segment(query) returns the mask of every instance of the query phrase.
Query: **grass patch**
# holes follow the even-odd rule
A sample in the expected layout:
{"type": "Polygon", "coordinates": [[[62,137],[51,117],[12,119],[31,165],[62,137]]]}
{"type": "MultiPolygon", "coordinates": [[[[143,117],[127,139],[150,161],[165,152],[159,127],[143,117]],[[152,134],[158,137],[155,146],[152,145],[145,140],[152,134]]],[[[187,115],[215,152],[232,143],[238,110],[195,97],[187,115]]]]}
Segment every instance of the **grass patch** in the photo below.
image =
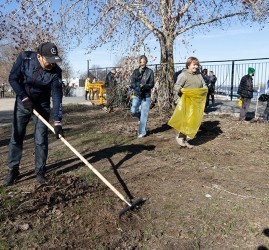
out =
{"type": "Polygon", "coordinates": [[[0,238],[0,250],[4,250],[11,249],[11,245],[5,240],[1,240],[0,238]]]}
{"type": "Polygon", "coordinates": [[[97,178],[97,177],[92,171],[87,168],[87,170],[86,168],[83,172],[85,173],[81,174],[81,177],[87,184],[92,185],[95,181],[97,178]]]}
{"type": "Polygon", "coordinates": [[[9,196],[8,190],[4,187],[0,187],[0,204],[1,202],[0,211],[0,222],[4,221],[6,216],[5,215],[5,211],[7,211],[11,214],[13,214],[13,213],[17,207],[19,203],[19,200],[16,198],[10,195],[9,196]]]}

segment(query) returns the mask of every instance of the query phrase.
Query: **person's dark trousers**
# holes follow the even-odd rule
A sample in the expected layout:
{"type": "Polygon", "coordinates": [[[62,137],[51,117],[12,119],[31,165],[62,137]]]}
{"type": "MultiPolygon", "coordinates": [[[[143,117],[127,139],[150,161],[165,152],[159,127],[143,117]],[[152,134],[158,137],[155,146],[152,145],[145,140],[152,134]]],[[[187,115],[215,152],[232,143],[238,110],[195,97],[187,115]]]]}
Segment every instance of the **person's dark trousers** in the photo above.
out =
{"type": "Polygon", "coordinates": [[[215,101],[214,94],[209,95],[211,96],[212,105],[213,104],[215,104],[215,101]]]}
{"type": "MultiPolygon", "coordinates": [[[[85,100],[88,100],[89,91],[85,91],[85,100]]],[[[90,100],[90,97],[89,98],[90,100]]]]}
{"type": "MultiPolygon", "coordinates": [[[[34,132],[35,154],[35,174],[45,174],[45,168],[48,152],[48,129],[45,124],[34,115],[31,114],[28,110],[24,109],[22,102],[17,97],[16,100],[14,109],[13,120],[12,132],[11,139],[9,145],[8,162],[8,166],[9,170],[18,169],[20,164],[21,156],[22,158],[23,142],[26,131],[26,127],[29,122],[32,116],[35,128],[34,132]]],[[[45,102],[38,106],[35,106],[35,109],[49,122],[50,110],[50,102],[45,102]]]]}
{"type": "Polygon", "coordinates": [[[116,90],[115,86],[114,88],[112,87],[108,87],[110,88],[107,88],[106,92],[106,96],[107,102],[106,107],[109,109],[113,109],[114,104],[116,100],[116,90]]]}
{"type": "Polygon", "coordinates": [[[240,116],[239,120],[242,121],[246,119],[246,114],[249,108],[251,102],[251,98],[242,98],[242,106],[240,110],[240,116]]]}
{"type": "Polygon", "coordinates": [[[209,94],[207,94],[205,107],[206,109],[209,105],[209,94]]]}
{"type": "Polygon", "coordinates": [[[267,103],[266,107],[264,111],[264,119],[268,121],[269,121],[269,101],[267,101],[267,103]]]}

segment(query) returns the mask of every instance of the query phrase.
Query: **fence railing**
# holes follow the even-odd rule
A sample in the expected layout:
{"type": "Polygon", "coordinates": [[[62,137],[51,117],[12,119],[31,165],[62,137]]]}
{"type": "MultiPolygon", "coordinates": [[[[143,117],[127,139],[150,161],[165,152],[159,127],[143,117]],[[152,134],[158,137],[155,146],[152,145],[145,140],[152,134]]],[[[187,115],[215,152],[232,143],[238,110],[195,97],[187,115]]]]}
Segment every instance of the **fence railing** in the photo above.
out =
{"type": "MultiPolygon", "coordinates": [[[[253,59],[227,60],[217,61],[201,61],[200,63],[203,69],[208,69],[208,72],[213,71],[217,78],[217,81],[215,87],[216,93],[227,97],[232,100],[237,95],[237,91],[240,81],[243,76],[247,74],[248,68],[249,67],[256,69],[254,78],[253,76],[254,88],[256,89],[260,88],[261,93],[263,93],[268,80],[269,80],[269,58],[255,58],[253,59]]],[[[107,73],[113,68],[111,66],[106,68],[98,68],[92,69],[88,68],[88,75],[95,76],[99,80],[104,81],[107,73]]],[[[174,63],[175,71],[178,71],[185,68],[185,63],[174,63]]],[[[152,68],[156,73],[161,64],[152,64],[147,66],[152,68]]],[[[257,97],[254,93],[254,99],[257,97]]]]}

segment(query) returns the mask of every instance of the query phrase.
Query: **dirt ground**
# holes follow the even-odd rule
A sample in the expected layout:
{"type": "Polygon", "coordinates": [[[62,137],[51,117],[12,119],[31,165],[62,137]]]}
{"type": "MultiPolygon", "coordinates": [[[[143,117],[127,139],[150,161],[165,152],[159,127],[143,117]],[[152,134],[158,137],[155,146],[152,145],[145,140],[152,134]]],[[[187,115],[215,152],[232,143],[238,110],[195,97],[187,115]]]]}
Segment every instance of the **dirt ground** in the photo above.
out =
{"type": "MultiPolygon", "coordinates": [[[[127,212],[119,218],[118,213],[127,206],[69,149],[51,133],[49,137],[49,154],[47,164],[48,183],[44,185],[36,185],[34,170],[33,123],[29,124],[24,144],[24,149],[20,172],[21,178],[16,185],[7,188],[0,185],[0,249],[145,249],[261,249],[269,249],[269,178],[268,174],[269,152],[269,125],[261,122],[240,123],[232,116],[216,116],[208,114],[204,118],[201,128],[196,137],[190,143],[196,146],[192,149],[180,148],[175,141],[175,130],[166,125],[168,119],[159,114],[157,110],[151,109],[148,125],[149,136],[137,139],[137,120],[131,117],[128,111],[118,111],[108,114],[96,107],[80,105],[66,105],[63,110],[65,134],[66,140],[84,156],[128,200],[142,198],[146,201],[139,209],[127,212]]],[[[7,154],[11,126],[1,126],[0,131],[0,175],[1,181],[6,174],[7,154]]]]}

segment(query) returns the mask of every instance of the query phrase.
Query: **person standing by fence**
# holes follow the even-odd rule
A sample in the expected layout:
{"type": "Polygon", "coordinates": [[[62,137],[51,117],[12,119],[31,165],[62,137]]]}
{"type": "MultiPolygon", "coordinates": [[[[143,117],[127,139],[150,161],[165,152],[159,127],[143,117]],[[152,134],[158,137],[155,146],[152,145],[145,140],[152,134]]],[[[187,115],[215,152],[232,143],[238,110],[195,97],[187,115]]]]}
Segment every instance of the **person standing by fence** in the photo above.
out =
{"type": "Polygon", "coordinates": [[[202,69],[201,73],[204,80],[208,89],[208,92],[206,100],[205,108],[207,108],[209,105],[209,89],[210,79],[208,74],[208,70],[205,68],[206,69],[202,69]]]}
{"type": "Polygon", "coordinates": [[[215,102],[214,96],[215,92],[215,84],[217,80],[217,77],[215,76],[213,71],[209,71],[209,78],[208,93],[208,105],[209,103],[210,96],[211,98],[212,104],[216,103],[215,102]]]}
{"type": "Polygon", "coordinates": [[[114,104],[116,100],[116,87],[117,83],[116,76],[116,70],[114,67],[106,76],[105,83],[106,93],[106,97],[107,103],[103,110],[109,113],[113,111],[114,107],[114,104]]]}
{"type": "Polygon", "coordinates": [[[251,67],[249,67],[248,70],[248,74],[242,77],[240,82],[237,94],[239,95],[242,100],[242,105],[240,111],[240,115],[239,120],[241,121],[245,121],[246,119],[246,114],[249,108],[251,101],[251,100],[253,97],[253,92],[257,92],[258,91],[254,89],[253,82],[253,77],[255,74],[255,69],[251,67]]]}
{"type": "Polygon", "coordinates": [[[264,111],[264,119],[265,121],[269,121],[269,79],[267,82],[267,86],[265,90],[265,94],[267,98],[267,103],[266,107],[264,111]]]}

